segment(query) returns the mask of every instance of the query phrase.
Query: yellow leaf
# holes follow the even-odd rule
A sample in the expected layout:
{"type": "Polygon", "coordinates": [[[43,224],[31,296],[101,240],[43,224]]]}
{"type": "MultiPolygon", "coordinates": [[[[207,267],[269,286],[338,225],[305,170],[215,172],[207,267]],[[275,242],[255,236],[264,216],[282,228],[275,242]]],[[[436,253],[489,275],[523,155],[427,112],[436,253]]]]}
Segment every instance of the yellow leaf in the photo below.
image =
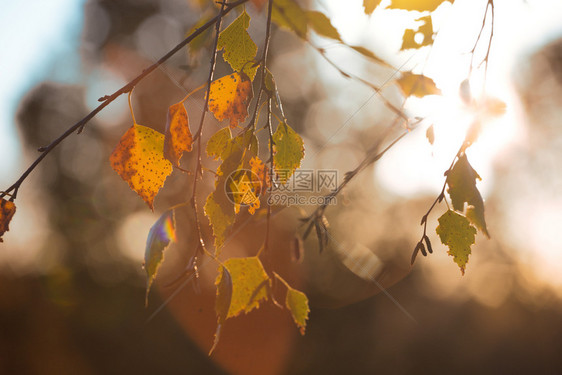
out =
{"type": "Polygon", "coordinates": [[[245,74],[234,73],[216,80],[211,83],[209,99],[209,109],[219,121],[229,119],[231,128],[236,128],[240,122],[244,121],[248,115],[247,110],[248,105],[253,96],[251,81],[245,74]]]}
{"type": "Polygon", "coordinates": [[[332,24],[329,18],[324,14],[318,11],[306,11],[306,16],[308,20],[308,24],[318,35],[329,38],[341,41],[340,35],[338,31],[332,24]]]}
{"type": "Polygon", "coordinates": [[[296,169],[300,167],[301,162],[304,157],[304,144],[302,139],[299,134],[294,131],[289,125],[281,122],[278,126],[276,131],[273,135],[274,149],[274,157],[273,159],[275,172],[279,177],[282,184],[286,183],[296,169]]]}
{"type": "Polygon", "coordinates": [[[182,101],[169,107],[165,132],[164,149],[164,155],[174,166],[180,166],[180,161],[181,157],[185,151],[190,152],[192,149],[193,138],[189,128],[189,121],[187,112],[182,101]]]}
{"type": "Polygon", "coordinates": [[[153,211],[153,201],[159,190],[163,186],[167,176],[171,174],[172,170],[172,164],[163,156],[164,140],[164,135],[150,128],[135,123],[122,137],[110,157],[111,166],[147,204],[153,211]]]}
{"type": "Polygon", "coordinates": [[[16,205],[11,201],[5,200],[3,197],[0,201],[0,243],[3,242],[2,237],[9,229],[9,224],[14,215],[16,211],[16,205]]]}
{"type": "Polygon", "coordinates": [[[432,21],[431,16],[425,16],[416,20],[419,21],[423,21],[423,24],[416,30],[410,29],[406,29],[403,36],[403,43],[400,50],[412,49],[416,49],[433,44],[434,41],[433,36],[433,32],[432,21]],[[423,34],[423,39],[420,44],[416,42],[415,37],[419,33],[423,34]]]}
{"type": "Polygon", "coordinates": [[[394,9],[402,9],[412,11],[433,11],[440,5],[444,2],[448,1],[452,3],[455,1],[453,0],[391,0],[391,4],[390,4],[389,8],[394,9]]]}
{"type": "Polygon", "coordinates": [[[164,252],[167,248],[170,242],[176,242],[176,227],[174,210],[168,210],[161,215],[161,216],[150,229],[146,243],[145,254],[144,268],[147,274],[147,280],[145,301],[145,305],[148,305],[148,297],[151,286],[156,276],[158,270],[164,258],[164,252]]]}
{"type": "Polygon", "coordinates": [[[224,319],[235,317],[242,313],[248,313],[254,309],[259,307],[260,302],[267,300],[269,295],[269,290],[271,282],[260,260],[256,257],[249,257],[245,258],[231,258],[225,261],[219,268],[219,274],[215,283],[217,290],[216,309],[219,316],[219,322],[224,312],[228,297],[228,280],[224,280],[226,276],[225,267],[230,277],[231,289],[230,303],[228,305],[228,311],[224,319]]]}
{"type": "Polygon", "coordinates": [[[466,217],[451,210],[449,210],[438,219],[439,224],[436,231],[440,238],[442,243],[448,246],[449,248],[448,254],[453,256],[454,261],[459,267],[463,275],[471,252],[471,246],[475,241],[476,228],[470,225],[469,221],[466,217]]]}
{"type": "Polygon", "coordinates": [[[299,327],[301,335],[305,334],[306,323],[310,311],[307,297],[304,293],[292,288],[288,287],[285,302],[286,307],[288,308],[291,314],[296,325],[299,327]]]}
{"type": "Polygon", "coordinates": [[[217,46],[217,50],[224,49],[223,57],[226,62],[228,62],[232,69],[239,72],[244,72],[253,81],[257,68],[253,62],[257,52],[257,47],[247,31],[250,23],[250,17],[244,10],[240,16],[235,20],[224,30],[220,33],[217,46]]]}
{"type": "Polygon", "coordinates": [[[436,86],[433,80],[423,75],[415,74],[411,72],[403,72],[401,78],[396,81],[403,93],[407,97],[413,95],[417,97],[423,97],[427,95],[438,95],[442,93],[436,86]]]}
{"type": "Polygon", "coordinates": [[[381,0],[363,0],[363,5],[365,13],[365,14],[370,15],[372,14],[376,7],[380,4],[381,0]]]}

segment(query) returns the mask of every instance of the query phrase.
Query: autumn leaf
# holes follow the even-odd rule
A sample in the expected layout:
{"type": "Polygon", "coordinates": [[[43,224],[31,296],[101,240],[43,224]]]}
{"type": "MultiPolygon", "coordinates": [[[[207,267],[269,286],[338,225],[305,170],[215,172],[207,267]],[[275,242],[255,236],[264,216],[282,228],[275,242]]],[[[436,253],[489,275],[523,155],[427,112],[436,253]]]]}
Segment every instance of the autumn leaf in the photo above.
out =
{"type": "Polygon", "coordinates": [[[148,306],[148,297],[151,286],[156,276],[158,270],[164,258],[164,252],[171,242],[176,242],[176,227],[174,210],[168,210],[161,215],[161,216],[150,229],[146,243],[145,254],[144,268],[147,274],[147,280],[145,301],[145,305],[148,306]]]}
{"type": "Polygon", "coordinates": [[[254,66],[253,61],[257,52],[257,47],[247,31],[250,23],[250,17],[244,10],[240,16],[235,20],[224,30],[220,33],[217,46],[217,50],[224,49],[223,57],[226,62],[228,62],[232,69],[239,72],[244,72],[253,81],[258,66],[254,66]]]}
{"type": "Polygon", "coordinates": [[[471,252],[471,245],[475,243],[476,228],[470,225],[469,221],[466,217],[451,210],[447,210],[438,220],[439,224],[436,231],[440,238],[442,243],[448,246],[449,248],[448,254],[453,256],[454,261],[460,268],[463,275],[471,252]]]}
{"type": "Polygon", "coordinates": [[[294,321],[297,326],[299,327],[301,335],[305,334],[306,323],[310,311],[307,296],[303,293],[295,289],[288,287],[285,301],[285,305],[290,311],[294,321]]]}
{"type": "Polygon", "coordinates": [[[184,152],[188,152],[192,150],[193,137],[189,128],[189,121],[187,112],[182,102],[180,102],[170,106],[168,110],[164,144],[164,157],[170,161],[174,165],[180,167],[180,160],[184,152]]]}
{"type": "Polygon", "coordinates": [[[235,216],[234,205],[226,196],[224,189],[218,189],[209,195],[204,206],[204,212],[210,222],[213,232],[215,249],[215,253],[218,254],[226,239],[226,237],[235,221],[235,216]]]}
{"type": "Polygon", "coordinates": [[[303,39],[307,39],[308,25],[308,19],[305,11],[300,7],[298,3],[293,0],[275,0],[273,3],[272,16],[272,20],[279,26],[290,30],[303,39]]]}
{"type": "Polygon", "coordinates": [[[289,179],[296,169],[300,167],[301,162],[304,157],[304,143],[300,135],[293,130],[287,123],[280,122],[275,133],[273,135],[273,143],[274,155],[273,159],[275,171],[280,178],[280,181],[283,185],[289,179]]]}
{"type": "Polygon", "coordinates": [[[434,11],[440,5],[444,2],[448,1],[452,3],[455,1],[453,0],[391,0],[391,3],[388,8],[393,9],[402,9],[412,11],[434,11]]]}
{"type": "Polygon", "coordinates": [[[412,49],[416,49],[420,48],[424,46],[432,45],[434,41],[433,34],[433,29],[431,16],[425,16],[416,20],[424,23],[416,30],[410,29],[406,29],[403,36],[403,42],[400,50],[412,49]],[[415,37],[419,33],[423,34],[423,39],[420,44],[416,42],[415,37]]]}
{"type": "Polygon", "coordinates": [[[318,11],[306,11],[306,16],[308,21],[308,25],[319,35],[325,37],[341,41],[341,37],[338,31],[332,24],[329,18],[324,14],[318,11]]]}
{"type": "Polygon", "coordinates": [[[219,159],[226,148],[232,139],[231,129],[228,127],[221,129],[214,134],[208,141],[206,147],[206,152],[209,157],[213,157],[215,160],[219,159]]]}
{"type": "Polygon", "coordinates": [[[231,258],[225,261],[219,268],[219,274],[215,283],[217,287],[216,309],[220,322],[221,316],[225,316],[223,321],[229,318],[235,317],[243,313],[248,313],[254,309],[259,307],[260,302],[267,300],[269,295],[269,290],[271,282],[260,260],[256,257],[248,257],[246,258],[231,258]],[[230,297],[228,291],[228,280],[225,280],[227,274],[230,276],[231,286],[232,284],[230,297]],[[226,315],[224,313],[226,305],[228,308],[226,315]]]}
{"type": "Polygon", "coordinates": [[[423,97],[427,95],[440,95],[441,91],[437,88],[433,80],[423,75],[415,74],[411,72],[402,72],[401,78],[396,80],[396,82],[399,86],[406,97],[413,95],[417,97],[423,97]]]}
{"type": "Polygon", "coordinates": [[[135,123],[122,137],[110,156],[110,160],[112,167],[147,204],[153,211],[153,201],[159,190],[163,186],[167,176],[171,174],[172,170],[172,164],[165,158],[163,153],[164,145],[164,135],[150,128],[135,123]]]}
{"type": "Polygon", "coordinates": [[[435,136],[434,131],[434,127],[435,126],[431,125],[427,128],[426,133],[426,138],[427,138],[429,143],[432,145],[434,144],[435,136]]]}
{"type": "Polygon", "coordinates": [[[210,87],[209,102],[209,109],[219,121],[229,119],[231,128],[236,128],[240,122],[244,121],[248,115],[247,110],[248,105],[253,96],[251,81],[245,74],[233,73],[212,82],[210,87]]]}
{"type": "Polygon", "coordinates": [[[14,215],[16,211],[16,206],[12,201],[6,200],[3,197],[0,201],[0,243],[3,242],[2,236],[9,230],[9,224],[14,215]]]}
{"type": "Polygon", "coordinates": [[[363,0],[363,5],[365,13],[365,14],[370,15],[371,15],[379,4],[380,4],[381,0],[363,0]]]}
{"type": "Polygon", "coordinates": [[[477,172],[473,169],[468,160],[466,154],[462,154],[457,161],[449,173],[447,177],[448,192],[451,198],[452,204],[454,209],[460,212],[464,212],[465,207],[465,203],[467,203],[466,217],[480,230],[489,238],[490,237],[486,225],[484,211],[484,203],[481,195],[476,186],[476,181],[481,179],[477,172]]]}

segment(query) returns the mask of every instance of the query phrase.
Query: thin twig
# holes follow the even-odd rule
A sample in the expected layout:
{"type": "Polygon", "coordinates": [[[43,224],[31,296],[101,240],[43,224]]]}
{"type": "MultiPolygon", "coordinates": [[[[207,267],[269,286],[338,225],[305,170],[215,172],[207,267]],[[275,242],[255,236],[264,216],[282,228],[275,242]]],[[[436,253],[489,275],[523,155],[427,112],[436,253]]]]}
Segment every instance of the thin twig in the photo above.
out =
{"type": "Polygon", "coordinates": [[[194,213],[196,231],[197,231],[198,244],[195,256],[197,256],[199,250],[201,250],[208,255],[215,259],[217,258],[209,252],[206,248],[201,229],[201,224],[199,220],[198,209],[196,196],[197,192],[197,184],[199,179],[202,175],[202,141],[202,131],[206,115],[209,109],[208,106],[211,86],[216,67],[217,49],[221,26],[226,4],[222,1],[218,16],[216,17],[215,38],[211,57],[209,73],[207,81],[207,90],[205,96],[204,108],[202,112],[198,129],[195,135],[197,139],[197,154],[192,193],[191,202],[194,213]]]}

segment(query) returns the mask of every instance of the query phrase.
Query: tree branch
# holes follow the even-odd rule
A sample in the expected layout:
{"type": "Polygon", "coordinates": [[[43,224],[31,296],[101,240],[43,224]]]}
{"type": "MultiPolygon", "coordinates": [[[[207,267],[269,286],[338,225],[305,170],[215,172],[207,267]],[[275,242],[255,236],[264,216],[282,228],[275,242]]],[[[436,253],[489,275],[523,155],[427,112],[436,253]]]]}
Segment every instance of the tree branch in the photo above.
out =
{"type": "Polygon", "coordinates": [[[248,1],[249,0],[239,0],[226,5],[222,13],[210,20],[192,33],[162,57],[155,63],[144,70],[136,77],[111,95],[105,95],[98,100],[102,103],[82,119],[75,123],[56,139],[46,146],[42,147],[38,150],[41,154],[20,177],[20,178],[7,189],[0,193],[0,199],[9,194],[11,202],[16,199],[19,188],[32,171],[36,168],[45,157],[65,139],[75,132],[81,133],[86,124],[95,116],[108,105],[120,96],[131,91],[137,84],[189,43],[194,39],[216,23],[220,19],[236,7],[248,1]]]}

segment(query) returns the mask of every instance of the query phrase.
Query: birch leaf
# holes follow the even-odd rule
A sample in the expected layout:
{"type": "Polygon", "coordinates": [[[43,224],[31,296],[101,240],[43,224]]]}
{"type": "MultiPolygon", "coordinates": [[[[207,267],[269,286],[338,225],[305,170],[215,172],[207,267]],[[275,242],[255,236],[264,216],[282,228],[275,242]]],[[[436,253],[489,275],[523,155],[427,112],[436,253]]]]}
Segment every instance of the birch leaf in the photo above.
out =
{"type": "Polygon", "coordinates": [[[9,224],[14,215],[16,211],[16,206],[12,201],[6,200],[3,197],[0,201],[0,243],[3,242],[2,236],[9,230],[9,224]]]}
{"type": "Polygon", "coordinates": [[[436,231],[440,238],[442,243],[448,246],[449,248],[448,254],[453,256],[454,261],[459,267],[463,275],[471,253],[471,245],[475,243],[476,228],[470,225],[469,221],[466,217],[451,210],[447,210],[438,220],[439,224],[436,231]]]}
{"type": "Polygon", "coordinates": [[[184,152],[190,152],[192,149],[193,138],[189,126],[189,122],[188,115],[183,102],[179,102],[170,106],[168,110],[164,144],[164,156],[175,166],[180,166],[180,160],[184,152]]]}
{"type": "Polygon", "coordinates": [[[229,119],[231,128],[236,128],[240,122],[244,121],[248,115],[247,109],[249,103],[253,96],[251,81],[245,74],[233,73],[216,80],[211,83],[209,99],[209,110],[213,113],[217,120],[221,121],[225,119],[229,119]]]}
{"type": "Polygon", "coordinates": [[[135,123],[122,137],[114,150],[110,156],[110,160],[112,167],[147,204],[153,211],[153,201],[158,192],[163,185],[167,177],[172,171],[172,164],[165,158],[163,153],[164,145],[164,135],[150,128],[135,123]]]}
{"type": "Polygon", "coordinates": [[[224,49],[223,57],[226,62],[228,62],[232,69],[239,72],[244,72],[253,81],[258,66],[254,66],[253,61],[257,52],[257,47],[247,31],[250,23],[250,17],[244,10],[240,16],[235,20],[224,30],[220,33],[217,46],[217,50],[224,49]]]}

